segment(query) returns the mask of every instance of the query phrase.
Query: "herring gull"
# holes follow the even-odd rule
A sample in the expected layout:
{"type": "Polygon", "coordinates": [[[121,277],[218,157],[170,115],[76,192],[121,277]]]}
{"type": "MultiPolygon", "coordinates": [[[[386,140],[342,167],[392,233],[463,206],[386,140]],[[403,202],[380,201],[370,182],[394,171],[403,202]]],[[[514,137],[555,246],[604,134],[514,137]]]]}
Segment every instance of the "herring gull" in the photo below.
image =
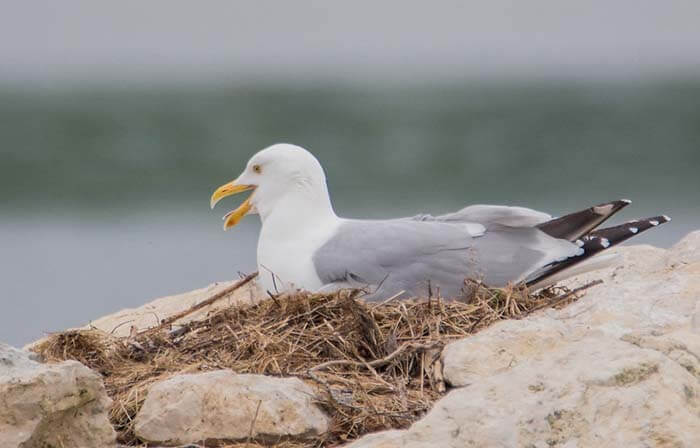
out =
{"type": "Polygon", "coordinates": [[[314,291],[329,291],[344,288],[365,288],[368,292],[367,299],[374,300],[396,296],[426,296],[429,289],[438,290],[443,297],[458,297],[468,277],[494,287],[523,282],[534,288],[546,286],[568,277],[608,265],[615,255],[600,252],[648,229],[669,221],[668,216],[659,216],[601,229],[595,228],[631,202],[624,199],[598,205],[558,218],[528,208],[490,205],[472,205],[453,213],[439,216],[426,215],[384,220],[341,219],[334,211],[328,192],[324,170],[318,160],[307,150],[291,144],[275,144],[255,154],[235,180],[219,187],[211,196],[211,208],[224,197],[248,190],[253,192],[240,206],[224,216],[224,230],[234,226],[247,214],[258,213],[262,223],[257,249],[257,260],[260,284],[268,291],[277,292],[298,288],[314,291]]]}

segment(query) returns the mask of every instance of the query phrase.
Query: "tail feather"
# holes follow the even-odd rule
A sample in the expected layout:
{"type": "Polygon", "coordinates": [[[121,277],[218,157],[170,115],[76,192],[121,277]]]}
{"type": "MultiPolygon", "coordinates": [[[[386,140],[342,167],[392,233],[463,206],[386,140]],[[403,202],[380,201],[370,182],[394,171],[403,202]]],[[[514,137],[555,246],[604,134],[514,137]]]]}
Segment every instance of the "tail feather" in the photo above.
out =
{"type": "Polygon", "coordinates": [[[592,238],[605,238],[618,244],[636,235],[649,229],[670,221],[668,216],[664,215],[650,218],[631,221],[620,225],[592,231],[585,237],[592,238]]]}
{"type": "Polygon", "coordinates": [[[631,221],[624,224],[597,230],[575,240],[576,244],[583,249],[582,253],[564,260],[552,263],[533,273],[525,283],[529,286],[542,286],[546,280],[555,276],[559,279],[569,277],[564,273],[580,263],[590,259],[601,252],[651,228],[669,222],[670,218],[666,216],[657,216],[649,218],[631,221]]]}
{"type": "Polygon", "coordinates": [[[625,199],[618,200],[601,204],[542,223],[536,226],[542,231],[553,237],[574,241],[586,235],[623,208],[632,202],[625,199]]]}

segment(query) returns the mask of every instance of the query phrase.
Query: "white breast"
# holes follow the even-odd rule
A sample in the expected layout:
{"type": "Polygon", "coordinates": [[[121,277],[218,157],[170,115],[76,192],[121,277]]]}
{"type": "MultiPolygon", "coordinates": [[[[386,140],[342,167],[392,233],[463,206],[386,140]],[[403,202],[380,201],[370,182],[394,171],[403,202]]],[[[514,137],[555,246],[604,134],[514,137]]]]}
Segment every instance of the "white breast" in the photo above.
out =
{"type": "Polygon", "coordinates": [[[267,219],[263,224],[258,242],[257,257],[259,276],[258,282],[264,290],[274,293],[300,288],[312,291],[318,290],[323,285],[316,272],[313,262],[313,254],[335,234],[341,220],[335,216],[313,222],[310,226],[297,226],[287,220],[267,219]]]}

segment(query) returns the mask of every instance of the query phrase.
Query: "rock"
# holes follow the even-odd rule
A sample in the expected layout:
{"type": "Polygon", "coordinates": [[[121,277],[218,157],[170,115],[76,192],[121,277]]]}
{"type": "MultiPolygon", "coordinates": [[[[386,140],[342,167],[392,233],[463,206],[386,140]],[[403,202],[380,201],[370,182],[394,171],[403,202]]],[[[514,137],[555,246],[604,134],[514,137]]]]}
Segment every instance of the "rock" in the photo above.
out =
{"type": "MultiPolygon", "coordinates": [[[[139,331],[159,324],[160,320],[184,311],[233,285],[236,281],[213,283],[207,287],[181,294],[159,298],[135,309],[125,309],[98,319],[90,323],[89,327],[99,329],[110,333],[117,337],[128,336],[133,325],[139,331]]],[[[254,282],[250,282],[245,285],[213,303],[185,316],[172,325],[176,326],[202,319],[210,313],[233,305],[247,303],[255,303],[264,297],[258,290],[254,282]]]]}
{"type": "MultiPolygon", "coordinates": [[[[674,269],[667,268],[666,261],[674,255],[675,247],[668,251],[648,246],[632,246],[619,249],[621,257],[617,264],[603,271],[591,273],[569,282],[569,286],[575,287],[598,278],[604,279],[604,283],[589,289],[581,300],[560,310],[550,309],[521,320],[502,321],[473,336],[448,345],[443,353],[445,379],[454,386],[464,386],[485,377],[502,371],[562,345],[568,344],[596,330],[617,339],[633,332],[660,332],[683,326],[691,327],[691,322],[700,303],[700,262],[680,264],[674,269]]],[[[681,240],[680,247],[688,247],[681,240]]]]}
{"type": "Polygon", "coordinates": [[[201,442],[246,440],[250,437],[260,440],[277,440],[285,438],[307,439],[317,436],[327,431],[330,419],[314,404],[314,390],[297,378],[279,378],[248,374],[236,374],[228,370],[220,370],[206,373],[178,375],[150,387],[145,403],[135,418],[135,435],[149,443],[170,446],[201,442]]]}
{"type": "Polygon", "coordinates": [[[690,233],[672,247],[667,257],[666,262],[667,266],[674,267],[679,264],[695,263],[700,261],[700,230],[690,233]]]}
{"type": "Polygon", "coordinates": [[[700,384],[695,376],[680,362],[660,351],[639,346],[598,333],[556,348],[508,370],[483,378],[467,387],[456,389],[440,400],[426,416],[406,431],[390,431],[350,444],[354,448],[364,447],[403,448],[426,446],[454,447],[475,446],[504,447],[598,446],[605,447],[632,446],[700,446],[700,384]]]}
{"type": "MultiPolygon", "coordinates": [[[[207,287],[176,295],[158,298],[137,308],[128,308],[100,318],[81,328],[84,329],[98,329],[117,337],[129,336],[132,326],[138,331],[158,325],[161,320],[186,310],[233,285],[236,281],[213,283],[207,287]]],[[[174,328],[192,321],[201,320],[210,313],[232,305],[248,303],[256,303],[266,297],[258,289],[255,281],[251,281],[211,304],[187,315],[173,323],[174,328]]],[[[29,344],[23,348],[28,350],[47,339],[43,338],[29,344]]]]}
{"type": "Polygon", "coordinates": [[[669,250],[645,246],[631,246],[618,249],[620,256],[614,265],[604,270],[585,274],[566,283],[574,287],[602,278],[603,284],[590,288],[582,299],[560,310],[547,309],[522,319],[500,322],[471,337],[449,344],[442,353],[445,379],[455,389],[437,403],[427,415],[406,431],[393,430],[367,436],[354,443],[350,447],[487,446],[519,446],[538,447],[561,446],[700,446],[700,232],[693,232],[669,250]]]}
{"type": "Polygon", "coordinates": [[[564,337],[568,329],[560,322],[548,319],[538,319],[536,320],[508,320],[497,323],[489,329],[472,336],[447,345],[443,351],[443,374],[447,382],[453,386],[466,386],[480,381],[484,378],[506,371],[547,351],[558,347],[569,342],[564,337]]]}
{"type": "Polygon", "coordinates": [[[111,403],[99,375],[76,361],[68,361],[55,364],[41,364],[35,361],[31,354],[0,343],[0,447],[40,448],[59,447],[101,448],[115,446],[116,435],[108,419],[108,410],[111,403]]]}
{"type": "Polygon", "coordinates": [[[567,322],[572,326],[597,328],[620,336],[628,332],[644,328],[657,330],[687,324],[694,314],[700,295],[700,254],[700,232],[692,232],[669,250],[665,250],[648,246],[628,246],[616,250],[621,256],[617,263],[605,270],[588,273],[565,284],[574,288],[595,279],[603,279],[604,283],[589,289],[583,299],[561,311],[549,310],[544,313],[552,318],[567,322]],[[693,246],[696,257],[692,258],[693,246]]]}

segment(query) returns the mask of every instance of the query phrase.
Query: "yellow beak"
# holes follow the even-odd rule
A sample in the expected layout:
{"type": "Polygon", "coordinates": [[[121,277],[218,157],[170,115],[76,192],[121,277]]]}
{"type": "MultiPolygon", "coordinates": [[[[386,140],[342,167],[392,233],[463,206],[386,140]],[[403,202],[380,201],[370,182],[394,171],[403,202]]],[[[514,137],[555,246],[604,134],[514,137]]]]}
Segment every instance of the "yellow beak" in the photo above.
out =
{"type": "MultiPolygon", "coordinates": [[[[212,209],[222,199],[228,196],[254,189],[254,186],[250,185],[245,185],[235,184],[235,180],[219,187],[212,195],[210,201],[210,205],[212,209]]],[[[249,196],[238,208],[224,215],[224,230],[234,226],[249,212],[252,207],[249,196]]]]}

